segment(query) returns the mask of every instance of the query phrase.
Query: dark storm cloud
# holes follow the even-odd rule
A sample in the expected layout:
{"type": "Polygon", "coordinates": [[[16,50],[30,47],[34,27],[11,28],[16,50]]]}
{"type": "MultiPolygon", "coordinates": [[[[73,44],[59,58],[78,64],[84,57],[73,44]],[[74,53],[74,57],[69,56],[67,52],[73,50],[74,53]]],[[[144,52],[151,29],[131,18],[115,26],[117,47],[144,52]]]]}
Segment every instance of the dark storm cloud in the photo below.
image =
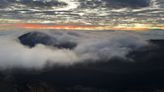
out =
{"type": "Polygon", "coordinates": [[[152,0],[85,0],[81,2],[81,7],[90,7],[91,8],[102,7],[106,6],[104,7],[115,8],[135,8],[133,9],[138,8],[148,7],[150,5],[151,1],[152,0]]]}
{"type": "MultiPolygon", "coordinates": [[[[76,5],[79,6],[81,8],[95,8],[102,7],[117,8],[140,8],[147,7],[153,2],[150,0],[79,0],[78,3],[75,4],[81,3],[79,4],[81,5],[76,5]]],[[[1,0],[0,2],[1,2],[0,6],[2,6],[4,4],[8,5],[7,4],[11,5],[9,4],[14,4],[14,3],[26,5],[32,7],[30,6],[35,7],[54,7],[56,6],[67,7],[67,4],[68,6],[68,2],[60,0],[1,0]]],[[[74,2],[76,1],[73,1],[69,2],[69,3],[74,2]]]]}
{"type": "Polygon", "coordinates": [[[67,3],[57,0],[2,0],[1,2],[0,0],[1,4],[11,5],[14,4],[21,4],[31,7],[43,7],[41,8],[47,7],[51,7],[55,6],[53,7],[58,6],[66,6],[67,4],[67,3]]]}
{"type": "Polygon", "coordinates": [[[0,8],[4,8],[8,6],[8,2],[5,0],[1,0],[0,3],[0,8]]]}
{"type": "Polygon", "coordinates": [[[136,8],[148,7],[150,4],[151,0],[106,0],[107,3],[108,1],[108,6],[110,6],[115,5],[112,7],[117,7],[115,8],[119,7],[117,8],[121,7],[125,7],[136,8]]]}
{"type": "Polygon", "coordinates": [[[21,0],[18,2],[16,3],[19,3],[31,6],[40,7],[45,7],[58,6],[66,6],[67,4],[63,2],[61,2],[57,0],[52,0],[48,1],[44,0],[21,0]]]}

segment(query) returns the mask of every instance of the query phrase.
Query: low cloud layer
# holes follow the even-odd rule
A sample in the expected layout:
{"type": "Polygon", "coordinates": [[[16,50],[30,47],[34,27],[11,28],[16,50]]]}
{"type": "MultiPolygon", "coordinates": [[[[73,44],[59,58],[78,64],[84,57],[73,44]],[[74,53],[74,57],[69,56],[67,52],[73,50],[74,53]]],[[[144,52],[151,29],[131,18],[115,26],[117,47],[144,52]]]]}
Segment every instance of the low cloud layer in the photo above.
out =
{"type": "MultiPolygon", "coordinates": [[[[38,43],[33,47],[31,48],[21,43],[18,38],[20,36],[0,36],[0,58],[1,58],[0,62],[0,66],[2,69],[9,68],[18,67],[31,68],[35,68],[40,69],[44,67],[48,64],[53,65],[53,64],[66,65],[71,65],[77,63],[85,63],[86,61],[90,61],[94,62],[99,61],[99,62],[110,61],[111,58],[116,57],[122,58],[125,59],[129,59],[126,56],[129,52],[133,50],[138,49],[147,45],[148,45],[148,42],[140,36],[132,34],[125,32],[101,32],[103,33],[95,32],[82,32],[78,31],[80,32],[50,32],[42,33],[52,38],[56,39],[57,43],[66,43],[71,41],[72,42],[76,43],[77,45],[76,47],[72,49],[66,48],[60,48],[53,46],[49,46],[42,43],[38,43]]],[[[34,36],[33,40],[34,39],[37,39],[38,36],[34,36]]],[[[28,32],[24,33],[25,34],[28,32]]]]}

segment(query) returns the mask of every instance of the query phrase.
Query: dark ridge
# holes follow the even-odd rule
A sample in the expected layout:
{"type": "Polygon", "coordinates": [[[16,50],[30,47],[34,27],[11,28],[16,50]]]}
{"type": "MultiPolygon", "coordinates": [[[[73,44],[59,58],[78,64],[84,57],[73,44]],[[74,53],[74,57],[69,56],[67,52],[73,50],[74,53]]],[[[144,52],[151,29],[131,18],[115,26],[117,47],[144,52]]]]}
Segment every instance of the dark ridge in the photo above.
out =
{"type": "Polygon", "coordinates": [[[83,8],[87,7],[94,8],[98,7],[102,7],[117,8],[133,8],[131,9],[135,8],[133,9],[147,7],[150,5],[150,2],[151,4],[150,0],[91,0],[87,1],[85,0],[81,2],[81,7],[85,7],[83,8]]]}
{"type": "Polygon", "coordinates": [[[164,40],[160,39],[162,40],[152,40],[148,41],[151,42],[153,44],[157,45],[159,47],[163,47],[164,45],[164,40]]]}
{"type": "Polygon", "coordinates": [[[58,39],[49,35],[45,33],[39,32],[30,32],[25,34],[24,34],[18,38],[23,45],[31,47],[31,48],[36,46],[38,44],[42,44],[47,46],[51,46],[55,47],[60,48],[72,49],[76,47],[77,44],[74,42],[68,41],[70,40],[63,42],[59,41],[58,39]]]}
{"type": "Polygon", "coordinates": [[[139,62],[146,62],[151,63],[149,62],[153,63],[157,63],[155,64],[160,63],[158,64],[162,63],[162,60],[164,60],[164,57],[161,55],[164,55],[164,40],[150,40],[149,43],[150,41],[150,46],[146,47],[147,48],[143,48],[140,50],[135,50],[130,53],[129,52],[129,57],[130,57],[136,61],[139,62]]]}

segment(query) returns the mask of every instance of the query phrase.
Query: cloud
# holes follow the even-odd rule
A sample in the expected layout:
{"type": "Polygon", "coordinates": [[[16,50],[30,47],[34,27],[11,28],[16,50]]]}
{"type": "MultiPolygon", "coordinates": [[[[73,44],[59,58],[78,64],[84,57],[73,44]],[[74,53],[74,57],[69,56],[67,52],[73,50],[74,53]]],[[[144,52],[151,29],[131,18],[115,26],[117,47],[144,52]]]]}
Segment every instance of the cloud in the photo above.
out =
{"type": "Polygon", "coordinates": [[[91,57],[91,59],[103,61],[107,61],[114,57],[127,58],[126,56],[129,52],[133,50],[138,49],[148,44],[146,41],[140,38],[133,36],[135,35],[125,34],[118,34],[112,35],[112,34],[108,36],[110,37],[106,37],[102,39],[97,39],[87,40],[86,42],[82,43],[79,44],[75,50],[75,51],[79,53],[85,57],[85,55],[91,57]]]}
{"type": "Polygon", "coordinates": [[[86,7],[93,8],[105,6],[105,7],[116,8],[120,9],[121,8],[130,8],[134,9],[139,8],[148,7],[150,5],[151,1],[152,0],[85,0],[81,2],[81,7],[85,7],[84,8],[86,7]]]}
{"type": "Polygon", "coordinates": [[[2,0],[2,3],[9,3],[7,4],[13,3],[17,3],[24,4],[29,6],[33,6],[42,7],[40,6],[45,7],[58,6],[66,6],[67,4],[63,2],[56,0],[4,0],[6,1],[2,0]]]}
{"type": "MultiPolygon", "coordinates": [[[[138,49],[148,44],[148,42],[142,38],[136,35],[125,32],[119,32],[121,33],[115,32],[101,32],[103,33],[95,32],[84,32],[78,31],[80,32],[43,32],[42,35],[47,35],[51,38],[55,38],[55,41],[57,41],[57,43],[65,43],[71,41],[77,44],[76,48],[71,49],[67,48],[59,48],[58,46],[54,45],[53,46],[42,43],[36,43],[34,47],[31,48],[21,43],[18,38],[19,37],[18,35],[6,36],[0,36],[0,58],[1,58],[0,62],[0,66],[2,69],[9,68],[19,67],[30,68],[35,68],[40,69],[44,67],[48,64],[53,65],[53,64],[66,65],[71,65],[77,63],[84,63],[88,60],[95,62],[98,61],[104,62],[102,61],[108,61],[112,58],[114,57],[125,58],[123,59],[129,58],[125,56],[132,50],[138,49]]],[[[33,36],[34,38],[32,39],[37,39],[38,36],[33,36]]],[[[40,32],[36,32],[36,35],[40,34],[40,32]]],[[[38,39],[43,40],[43,39],[38,38],[38,39]]]]}
{"type": "Polygon", "coordinates": [[[73,62],[77,58],[75,54],[71,51],[67,49],[61,49],[63,50],[53,48],[53,49],[47,47],[43,45],[39,44],[33,48],[29,48],[24,46],[17,42],[13,40],[5,39],[2,40],[4,41],[0,41],[1,44],[4,44],[0,46],[0,59],[1,57],[0,64],[1,62],[0,67],[4,68],[7,67],[17,67],[34,68],[40,68],[44,66],[47,62],[47,61],[51,61],[55,63],[58,63],[65,64],[73,62]]]}

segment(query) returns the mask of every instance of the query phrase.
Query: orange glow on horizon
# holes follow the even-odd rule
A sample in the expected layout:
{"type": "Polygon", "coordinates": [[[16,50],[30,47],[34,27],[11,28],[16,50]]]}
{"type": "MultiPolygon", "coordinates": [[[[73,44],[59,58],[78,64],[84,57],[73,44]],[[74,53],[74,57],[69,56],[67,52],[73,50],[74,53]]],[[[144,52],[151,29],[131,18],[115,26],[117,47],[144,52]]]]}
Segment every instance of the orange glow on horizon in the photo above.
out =
{"type": "Polygon", "coordinates": [[[0,24],[0,29],[9,29],[18,28],[33,29],[59,29],[63,30],[61,29],[66,30],[118,30],[129,31],[127,30],[136,31],[146,31],[157,28],[158,29],[164,29],[164,27],[163,26],[157,27],[155,27],[144,25],[137,26],[139,25],[133,26],[128,27],[130,26],[103,26],[87,25],[56,25],[40,24],[24,23],[16,23],[14,24],[0,24]]]}

